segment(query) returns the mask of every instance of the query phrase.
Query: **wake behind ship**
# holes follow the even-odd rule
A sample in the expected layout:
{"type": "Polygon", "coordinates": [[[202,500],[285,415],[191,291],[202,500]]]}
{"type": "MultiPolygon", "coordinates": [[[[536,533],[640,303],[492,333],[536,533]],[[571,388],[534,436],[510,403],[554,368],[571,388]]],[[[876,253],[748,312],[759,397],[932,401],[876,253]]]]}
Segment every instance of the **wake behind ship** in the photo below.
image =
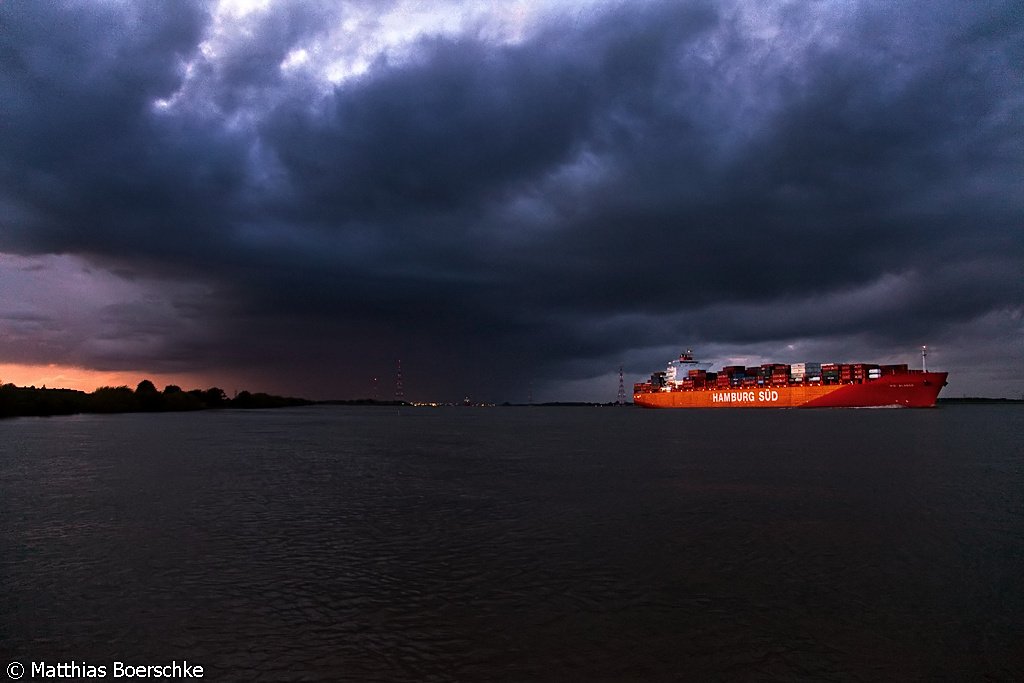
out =
{"type": "Polygon", "coordinates": [[[696,362],[690,350],[669,363],[665,371],[654,373],[648,382],[634,384],[634,404],[650,408],[777,408],[856,407],[934,407],[940,390],[945,386],[948,373],[909,369],[908,365],[884,365],[860,363],[844,364],[811,362],[791,364],[764,364],[754,367],[726,366],[717,372],[709,372],[710,364],[696,362]]]}

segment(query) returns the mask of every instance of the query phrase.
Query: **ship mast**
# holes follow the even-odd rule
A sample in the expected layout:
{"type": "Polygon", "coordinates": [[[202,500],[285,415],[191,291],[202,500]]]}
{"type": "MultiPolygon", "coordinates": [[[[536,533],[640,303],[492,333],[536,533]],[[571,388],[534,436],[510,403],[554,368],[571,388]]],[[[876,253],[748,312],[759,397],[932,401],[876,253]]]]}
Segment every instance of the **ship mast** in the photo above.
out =
{"type": "Polygon", "coordinates": [[[926,360],[927,356],[926,345],[922,345],[921,350],[922,364],[922,368],[923,372],[927,372],[927,364],[926,360]]]}

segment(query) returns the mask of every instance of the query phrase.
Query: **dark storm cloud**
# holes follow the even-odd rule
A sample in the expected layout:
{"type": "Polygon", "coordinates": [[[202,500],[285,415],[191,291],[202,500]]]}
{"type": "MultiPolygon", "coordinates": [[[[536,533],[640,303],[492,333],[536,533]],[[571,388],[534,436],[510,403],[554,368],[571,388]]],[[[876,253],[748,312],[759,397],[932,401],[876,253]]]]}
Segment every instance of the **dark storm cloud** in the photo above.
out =
{"type": "MultiPolygon", "coordinates": [[[[210,295],[186,316],[113,308],[98,338],[146,340],[132,348],[133,362],[196,355],[196,365],[233,364],[275,385],[321,395],[358,392],[368,374],[386,374],[400,354],[426,394],[518,396],[529,380],[600,376],[628,357],[631,372],[645,373],[678,343],[779,349],[788,340],[856,340],[853,351],[880,354],[934,340],[962,343],[965,328],[1001,329],[1009,338],[974,340],[978,346],[1017,343],[1024,290],[1022,78],[1024,17],[1013,3],[864,3],[853,8],[769,7],[760,13],[729,3],[696,2],[614,6],[584,17],[554,18],[518,44],[495,44],[474,35],[425,36],[402,53],[381,53],[364,73],[333,86],[280,66],[298,49],[318,50],[359,7],[284,2],[222,29],[214,54],[200,47],[218,28],[208,5],[179,3],[165,13],[149,3],[1,6],[0,74],[6,117],[0,161],[0,250],[21,253],[77,253],[118,272],[208,283],[210,295]],[[173,333],[174,321],[209,319],[201,344],[173,333]]],[[[340,53],[356,55],[358,33],[340,53]]]]}
{"type": "Polygon", "coordinates": [[[618,21],[566,38],[561,29],[542,34],[523,46],[496,48],[473,39],[423,39],[410,63],[381,63],[371,76],[337,89],[313,111],[302,100],[284,104],[269,117],[262,128],[263,136],[296,181],[306,207],[323,211],[332,223],[352,218],[388,219],[431,212],[470,209],[535,180],[591,143],[600,118],[641,90],[648,90],[658,62],[695,34],[707,29],[715,18],[706,8],[681,8],[658,18],[664,21],[645,34],[612,35],[611,28],[620,28],[618,21]]]}
{"type": "Polygon", "coordinates": [[[20,219],[6,222],[2,236],[3,248],[14,251],[75,252],[105,256],[163,257],[217,246],[225,212],[224,200],[241,178],[238,143],[231,136],[189,120],[165,120],[152,116],[153,101],[171,95],[182,83],[185,61],[196,51],[207,17],[197,4],[180,3],[163,11],[153,4],[13,3],[4,5],[5,43],[1,67],[10,126],[0,161],[4,198],[20,219]]]}

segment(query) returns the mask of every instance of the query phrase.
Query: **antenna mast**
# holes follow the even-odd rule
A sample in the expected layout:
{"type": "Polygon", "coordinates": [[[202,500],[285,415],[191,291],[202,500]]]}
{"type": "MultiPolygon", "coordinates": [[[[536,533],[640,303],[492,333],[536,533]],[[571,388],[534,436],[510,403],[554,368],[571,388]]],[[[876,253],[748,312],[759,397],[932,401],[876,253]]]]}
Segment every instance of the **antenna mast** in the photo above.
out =
{"type": "Polygon", "coordinates": [[[398,358],[397,365],[397,369],[395,391],[395,399],[400,403],[404,401],[404,396],[402,375],[401,360],[398,358]]]}
{"type": "Polygon", "coordinates": [[[619,380],[617,401],[617,405],[622,406],[625,402],[625,394],[623,372],[623,368],[620,364],[619,373],[619,380]]]}

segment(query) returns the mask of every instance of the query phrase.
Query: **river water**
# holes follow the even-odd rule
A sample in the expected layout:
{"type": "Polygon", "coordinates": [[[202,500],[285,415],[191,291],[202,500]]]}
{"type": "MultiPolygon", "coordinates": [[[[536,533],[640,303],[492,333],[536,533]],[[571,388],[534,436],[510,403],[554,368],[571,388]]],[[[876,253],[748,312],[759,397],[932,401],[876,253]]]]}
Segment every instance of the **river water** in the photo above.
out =
{"type": "Polygon", "coordinates": [[[102,665],[199,664],[211,680],[471,681],[476,680],[1024,680],[1024,410],[1016,406],[949,406],[931,410],[649,411],[627,408],[443,408],[315,407],[277,410],[23,418],[0,422],[0,666],[12,661],[102,665]]]}

